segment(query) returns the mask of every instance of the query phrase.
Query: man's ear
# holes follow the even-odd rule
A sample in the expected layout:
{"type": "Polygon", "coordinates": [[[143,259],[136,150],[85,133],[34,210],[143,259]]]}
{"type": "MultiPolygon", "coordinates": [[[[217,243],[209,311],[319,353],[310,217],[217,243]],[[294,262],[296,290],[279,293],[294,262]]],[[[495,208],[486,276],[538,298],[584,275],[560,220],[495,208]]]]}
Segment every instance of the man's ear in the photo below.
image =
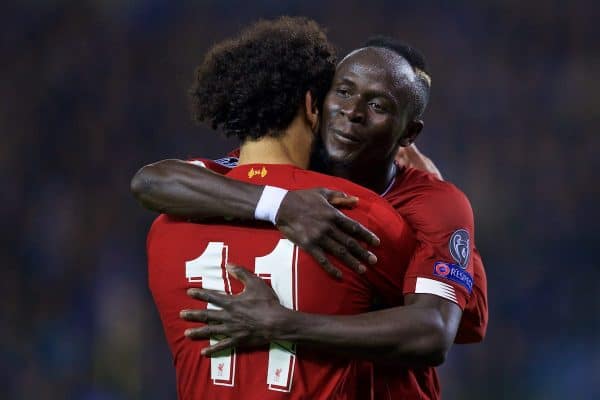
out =
{"type": "Polygon", "coordinates": [[[422,130],[424,126],[423,120],[413,120],[408,123],[402,136],[399,141],[399,146],[405,147],[411,145],[416,139],[419,134],[422,130]]]}
{"type": "Polygon", "coordinates": [[[315,100],[311,92],[307,91],[305,95],[305,115],[308,121],[313,132],[317,132],[319,124],[320,119],[319,118],[319,111],[315,100]]]}

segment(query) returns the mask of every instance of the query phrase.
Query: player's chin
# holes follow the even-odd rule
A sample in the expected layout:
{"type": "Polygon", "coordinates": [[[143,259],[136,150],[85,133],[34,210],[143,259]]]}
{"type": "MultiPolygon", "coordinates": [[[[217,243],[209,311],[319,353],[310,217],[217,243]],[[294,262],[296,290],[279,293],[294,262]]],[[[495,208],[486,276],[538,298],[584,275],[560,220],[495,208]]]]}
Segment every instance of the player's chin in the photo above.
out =
{"type": "Polygon", "coordinates": [[[328,158],[331,163],[338,164],[350,164],[357,160],[360,156],[361,152],[361,146],[350,146],[340,145],[333,143],[326,146],[327,154],[328,158]]]}
{"type": "Polygon", "coordinates": [[[330,155],[329,159],[332,164],[339,165],[350,165],[354,163],[357,159],[358,154],[351,152],[340,152],[336,154],[330,154],[330,155]]]}

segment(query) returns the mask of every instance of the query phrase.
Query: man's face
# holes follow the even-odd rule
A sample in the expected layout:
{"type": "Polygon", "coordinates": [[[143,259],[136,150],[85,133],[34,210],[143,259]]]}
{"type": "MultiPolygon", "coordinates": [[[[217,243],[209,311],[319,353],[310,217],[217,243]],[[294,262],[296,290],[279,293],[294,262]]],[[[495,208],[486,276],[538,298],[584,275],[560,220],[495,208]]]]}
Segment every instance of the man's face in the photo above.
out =
{"type": "Polygon", "coordinates": [[[377,48],[364,48],[356,51],[348,56],[338,65],[331,88],[325,99],[323,108],[322,133],[323,143],[331,161],[338,163],[353,164],[358,163],[366,166],[373,161],[379,162],[393,158],[410,119],[411,83],[414,78],[414,73],[411,67],[403,58],[389,50],[377,48]]]}

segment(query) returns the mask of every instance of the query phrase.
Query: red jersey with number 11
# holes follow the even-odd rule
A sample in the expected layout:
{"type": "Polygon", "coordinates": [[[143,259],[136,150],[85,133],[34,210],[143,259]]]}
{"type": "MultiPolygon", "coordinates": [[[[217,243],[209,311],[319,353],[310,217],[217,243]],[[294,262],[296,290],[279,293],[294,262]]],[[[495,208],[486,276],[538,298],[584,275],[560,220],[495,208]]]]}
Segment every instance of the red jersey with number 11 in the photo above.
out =
{"type": "Polygon", "coordinates": [[[381,240],[381,245],[371,250],[378,256],[378,263],[361,276],[333,260],[344,273],[342,281],[333,279],[308,255],[287,240],[270,224],[229,225],[224,223],[207,225],[190,223],[161,215],[153,224],[147,241],[149,284],[160,315],[176,368],[178,396],[181,400],[218,399],[273,400],[288,399],[325,400],[336,399],[363,400],[372,394],[360,392],[371,372],[362,362],[333,357],[317,350],[283,341],[252,351],[235,350],[223,352],[212,358],[203,357],[199,351],[208,345],[208,341],[191,341],[184,338],[184,329],[196,326],[179,318],[180,309],[214,307],[187,297],[186,290],[190,287],[201,287],[236,294],[243,290],[241,283],[229,276],[225,269],[226,262],[243,266],[269,282],[283,305],[291,309],[320,314],[355,314],[369,311],[375,296],[391,303],[401,302],[404,275],[416,243],[411,231],[390,205],[374,193],[342,179],[307,171],[287,165],[255,164],[236,167],[227,175],[232,178],[262,185],[268,184],[290,189],[326,187],[360,197],[359,207],[344,212],[374,232],[381,240]]]}

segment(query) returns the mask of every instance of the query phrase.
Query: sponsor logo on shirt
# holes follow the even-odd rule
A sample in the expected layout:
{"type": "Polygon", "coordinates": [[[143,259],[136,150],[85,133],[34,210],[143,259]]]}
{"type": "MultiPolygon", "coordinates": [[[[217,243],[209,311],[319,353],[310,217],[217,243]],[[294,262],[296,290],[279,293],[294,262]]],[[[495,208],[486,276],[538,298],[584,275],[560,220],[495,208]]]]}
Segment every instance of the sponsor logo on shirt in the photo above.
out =
{"type": "Polygon", "coordinates": [[[471,275],[464,270],[462,266],[456,264],[441,262],[436,262],[434,265],[433,272],[434,276],[440,277],[454,282],[466,288],[469,293],[471,293],[473,284],[473,279],[471,275]]]}
{"type": "Polygon", "coordinates": [[[268,173],[267,169],[263,166],[262,168],[250,168],[250,170],[248,172],[248,176],[249,178],[258,177],[264,178],[267,174],[268,173]]]}
{"type": "Polygon", "coordinates": [[[449,250],[451,255],[458,265],[464,269],[468,268],[467,267],[470,255],[470,236],[468,231],[464,229],[459,229],[454,232],[451,237],[449,243],[449,250]]]}

